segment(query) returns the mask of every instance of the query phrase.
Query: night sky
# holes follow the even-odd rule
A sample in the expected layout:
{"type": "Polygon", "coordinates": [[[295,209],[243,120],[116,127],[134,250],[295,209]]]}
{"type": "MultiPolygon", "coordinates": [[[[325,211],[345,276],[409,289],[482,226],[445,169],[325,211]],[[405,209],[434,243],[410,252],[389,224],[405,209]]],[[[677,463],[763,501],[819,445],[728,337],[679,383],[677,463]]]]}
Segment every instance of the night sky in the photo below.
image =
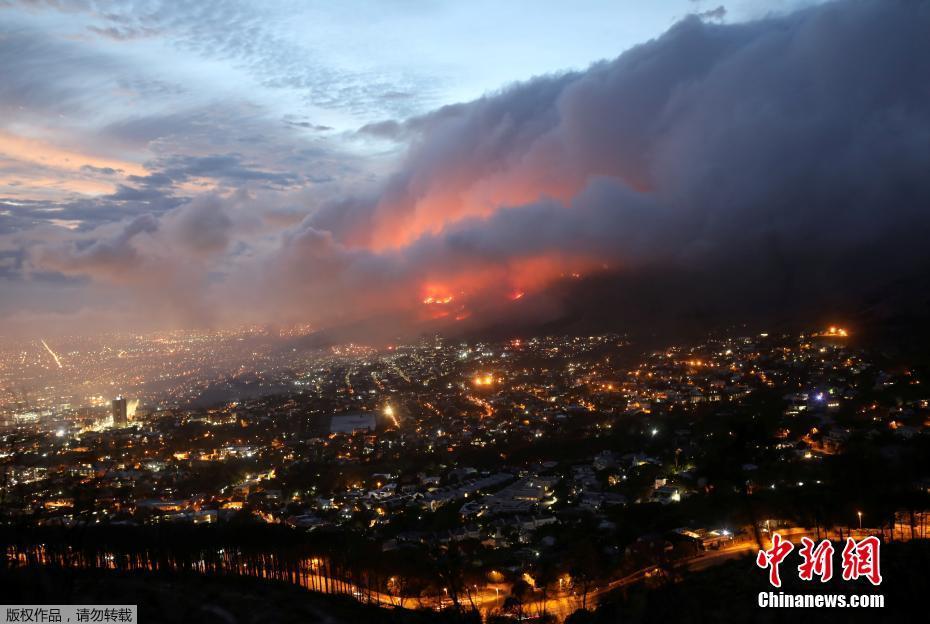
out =
{"type": "Polygon", "coordinates": [[[428,1],[308,3],[0,2],[0,334],[307,322],[321,327],[362,326],[393,334],[430,328],[528,327],[588,313],[621,325],[636,319],[848,314],[865,306],[924,307],[930,256],[930,2],[891,0],[813,2],[432,2],[428,1]]]}

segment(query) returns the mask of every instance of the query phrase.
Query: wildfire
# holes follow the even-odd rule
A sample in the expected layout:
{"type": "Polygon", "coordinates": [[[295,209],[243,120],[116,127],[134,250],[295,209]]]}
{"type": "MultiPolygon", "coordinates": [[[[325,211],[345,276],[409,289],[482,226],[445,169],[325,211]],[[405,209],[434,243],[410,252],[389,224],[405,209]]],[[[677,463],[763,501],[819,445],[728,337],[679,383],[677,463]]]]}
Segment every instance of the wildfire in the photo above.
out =
{"type": "Polygon", "coordinates": [[[430,295],[423,299],[423,303],[427,305],[445,305],[450,303],[454,301],[454,296],[448,295],[442,297],[430,295]]]}
{"type": "Polygon", "coordinates": [[[462,299],[465,295],[466,291],[450,285],[443,285],[429,284],[423,287],[423,293],[420,303],[424,306],[421,318],[435,320],[448,318],[457,321],[461,321],[470,317],[471,313],[462,299]]]}

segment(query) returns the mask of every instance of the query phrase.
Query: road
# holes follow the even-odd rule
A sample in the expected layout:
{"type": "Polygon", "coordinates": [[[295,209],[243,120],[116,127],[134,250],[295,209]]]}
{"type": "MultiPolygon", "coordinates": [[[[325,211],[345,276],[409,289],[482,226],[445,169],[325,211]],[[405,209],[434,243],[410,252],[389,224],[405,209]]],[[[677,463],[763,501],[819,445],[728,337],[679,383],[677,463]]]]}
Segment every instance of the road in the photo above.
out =
{"type": "MultiPolygon", "coordinates": [[[[524,611],[528,616],[546,612],[563,619],[586,603],[588,608],[594,608],[604,595],[618,588],[641,582],[660,571],[656,566],[650,566],[592,589],[588,592],[586,601],[572,590],[553,592],[544,603],[540,600],[532,601],[524,606],[524,611]]],[[[315,591],[353,595],[360,601],[388,605],[400,605],[399,597],[364,589],[344,581],[320,575],[318,568],[314,568],[311,561],[311,572],[302,574],[292,581],[308,589],[315,591]]],[[[752,539],[734,543],[718,550],[705,551],[691,558],[676,562],[676,568],[683,571],[698,572],[733,559],[753,555],[758,549],[758,543],[752,539]]],[[[459,602],[466,607],[473,605],[484,615],[500,610],[510,591],[509,583],[480,587],[474,586],[470,596],[462,595],[459,602]]],[[[404,606],[438,609],[449,606],[452,602],[446,595],[404,600],[404,606]]],[[[797,543],[802,536],[819,537],[816,531],[798,527],[777,529],[780,535],[797,543]]],[[[875,529],[852,530],[852,537],[860,539],[868,535],[879,534],[875,529]]],[[[264,569],[251,573],[247,567],[233,571],[239,574],[264,577],[264,569]]],[[[14,565],[27,565],[31,562],[22,555],[12,561],[14,565]]],[[[103,567],[115,568],[115,562],[112,556],[106,556],[103,567]]],[[[38,555],[38,564],[46,563],[43,552],[38,555]]],[[[828,535],[832,539],[840,539],[839,533],[832,532],[828,535]]],[[[770,546],[768,538],[764,536],[763,547],[770,546]]],[[[842,538],[848,537],[850,533],[844,532],[842,538]]],[[[821,531],[820,538],[828,536],[821,531]]]]}
{"type": "MultiPolygon", "coordinates": [[[[719,550],[706,551],[686,561],[679,563],[679,566],[690,571],[699,571],[726,561],[755,553],[759,548],[754,541],[738,543],[719,550]]],[[[561,620],[582,607],[584,601],[581,596],[570,592],[563,592],[548,598],[544,610],[542,601],[535,601],[525,606],[525,613],[535,615],[544,611],[554,615],[561,620]]],[[[654,566],[650,566],[593,589],[588,594],[586,603],[589,609],[593,609],[603,595],[624,586],[629,586],[643,581],[658,569],[654,566]]],[[[483,616],[494,610],[499,610],[507,593],[501,592],[500,597],[480,591],[476,603],[483,616]]]]}
{"type": "MultiPolygon", "coordinates": [[[[678,562],[677,568],[691,572],[699,572],[731,560],[754,555],[760,549],[756,540],[745,540],[717,550],[705,551],[692,558],[678,562]]],[[[659,568],[654,566],[637,571],[622,578],[613,580],[606,585],[596,588],[587,595],[587,608],[593,608],[604,595],[620,587],[632,585],[642,581],[659,568]]],[[[546,604],[546,611],[563,619],[582,606],[582,597],[569,594],[563,594],[549,599],[546,604]]],[[[796,542],[804,535],[816,540],[818,535],[816,530],[800,527],[788,527],[776,530],[782,537],[796,542]]],[[[869,535],[878,535],[878,529],[851,530],[851,534],[843,531],[842,538],[850,537],[861,539],[869,535]]],[[[829,538],[835,540],[840,539],[840,534],[834,531],[828,534],[820,531],[819,539],[829,538]]],[[[542,611],[542,601],[536,601],[527,611],[534,614],[542,611]]],[[[771,545],[768,536],[763,535],[763,546],[767,548],[771,545]]],[[[500,607],[501,601],[497,601],[495,607],[500,607]]],[[[486,610],[482,608],[482,613],[487,614],[486,610]]]]}

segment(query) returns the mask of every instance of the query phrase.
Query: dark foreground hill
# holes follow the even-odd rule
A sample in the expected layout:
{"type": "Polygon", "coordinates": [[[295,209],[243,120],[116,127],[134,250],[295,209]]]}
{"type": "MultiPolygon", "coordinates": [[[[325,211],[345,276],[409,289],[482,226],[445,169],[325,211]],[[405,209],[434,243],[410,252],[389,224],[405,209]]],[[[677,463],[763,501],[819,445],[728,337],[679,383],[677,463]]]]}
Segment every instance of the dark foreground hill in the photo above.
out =
{"type": "Polygon", "coordinates": [[[884,594],[885,608],[760,608],[757,603],[759,593],[773,591],[764,572],[755,568],[750,558],[733,561],[685,576],[680,582],[650,588],[639,586],[607,595],[594,613],[574,613],[567,624],[644,624],[648,623],[713,624],[732,622],[753,622],[761,624],[795,624],[808,621],[823,623],[874,622],[904,622],[909,614],[926,613],[927,592],[930,587],[930,540],[916,540],[908,542],[884,544],[881,553],[882,584],[876,588],[863,579],[854,582],[841,580],[840,553],[834,555],[834,579],[824,584],[799,581],[797,574],[797,561],[791,559],[780,566],[783,586],[780,590],[786,594],[884,594]]]}
{"type": "Polygon", "coordinates": [[[188,623],[255,624],[301,623],[352,624],[366,622],[393,624],[429,624],[454,621],[451,615],[361,604],[349,597],[318,594],[279,582],[239,577],[207,577],[191,573],[168,576],[149,573],[115,573],[106,571],[39,568],[20,568],[0,571],[0,602],[7,604],[138,604],[140,622],[146,624],[184,624],[188,623]]]}

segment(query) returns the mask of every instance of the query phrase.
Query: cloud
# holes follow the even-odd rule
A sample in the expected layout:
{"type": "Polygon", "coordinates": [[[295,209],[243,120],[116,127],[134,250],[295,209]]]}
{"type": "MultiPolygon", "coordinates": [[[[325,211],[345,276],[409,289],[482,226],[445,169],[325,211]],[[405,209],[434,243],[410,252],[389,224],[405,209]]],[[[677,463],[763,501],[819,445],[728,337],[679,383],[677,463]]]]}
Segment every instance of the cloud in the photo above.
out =
{"type": "Polygon", "coordinates": [[[715,8],[702,11],[696,13],[697,16],[704,19],[717,20],[723,20],[727,14],[727,10],[724,5],[720,5],[715,8]]]}
{"type": "Polygon", "coordinates": [[[158,230],[160,224],[150,213],[135,218],[109,236],[90,239],[79,240],[67,246],[50,247],[42,249],[37,260],[37,265],[47,270],[53,270],[68,275],[89,275],[122,281],[132,276],[144,261],[134,244],[134,239],[143,234],[152,234],[158,230]]]}
{"type": "MultiPolygon", "coordinates": [[[[384,180],[284,198],[219,196],[183,204],[156,217],[158,228],[116,232],[86,246],[72,245],[64,259],[44,267],[91,274],[112,259],[144,264],[154,274],[184,276],[173,303],[265,320],[311,320],[324,325],[391,317],[385,331],[420,322],[483,325],[539,311],[543,321],[596,311],[621,326],[630,316],[723,318],[755,314],[796,314],[823,307],[853,305],[898,280],[920,279],[930,267],[923,246],[930,230],[926,208],[930,194],[930,92],[925,83],[930,71],[930,2],[861,0],[836,2],[747,23],[721,24],[690,16],[658,38],[583,71],[539,77],[470,102],[447,106],[416,118],[365,125],[358,134],[401,142],[404,157],[384,180]],[[195,264],[197,271],[157,270],[158,263],[177,268],[180,257],[195,264]],[[249,310],[230,305],[244,293],[255,294],[249,310]]],[[[290,187],[319,172],[280,173],[233,151],[160,158],[150,171],[174,183],[206,176],[235,184],[256,182],[262,192],[290,187]]],[[[138,189],[146,188],[144,176],[131,179],[138,189]]]]}
{"type": "Polygon", "coordinates": [[[430,101],[439,78],[413,69],[390,67],[354,67],[343,62],[338,69],[320,60],[329,56],[328,46],[317,43],[319,36],[308,35],[302,22],[308,21],[314,26],[336,17],[364,22],[376,7],[350,13],[327,7],[277,7],[244,2],[206,2],[191,6],[170,2],[73,3],[50,3],[34,5],[31,9],[63,12],[73,21],[80,34],[71,35],[128,47],[138,42],[164,41],[177,55],[192,64],[201,61],[213,66],[234,66],[237,74],[257,86],[280,92],[295,91],[305,103],[362,116],[372,112],[382,115],[408,115],[430,101]],[[302,25],[296,33],[283,25],[293,21],[302,25]]]}
{"type": "MultiPolygon", "coordinates": [[[[686,272],[707,286],[723,281],[754,303],[816,304],[836,295],[847,301],[887,282],[889,276],[917,276],[928,267],[919,247],[930,223],[923,207],[930,196],[930,182],[922,173],[930,163],[930,95],[923,77],[930,74],[930,41],[921,35],[930,24],[930,3],[843,1],[746,24],[720,25],[687,18],[660,38],[583,72],[535,79],[467,104],[446,107],[414,120],[367,125],[361,132],[411,141],[405,163],[376,196],[337,200],[310,216],[302,227],[313,236],[312,252],[295,266],[326,265],[324,280],[351,278],[344,296],[385,283],[392,289],[443,281],[470,298],[521,285],[521,265],[538,261],[542,273],[531,277],[537,288],[570,272],[608,270],[626,275],[641,271],[686,272]],[[369,270],[374,277],[371,286],[358,281],[369,270]]],[[[286,241],[284,255],[293,254],[296,237],[286,241]]],[[[726,291],[714,287],[707,294],[726,298],[726,291]]]]}
{"type": "Polygon", "coordinates": [[[245,163],[241,154],[232,153],[230,154],[217,154],[205,156],[174,156],[162,159],[156,165],[164,175],[175,181],[183,181],[193,178],[210,178],[237,183],[256,181],[275,186],[287,186],[296,184],[301,178],[298,173],[265,171],[257,166],[245,163]]]}
{"type": "Polygon", "coordinates": [[[82,165],[80,170],[89,173],[105,175],[109,176],[124,173],[123,169],[116,169],[112,167],[99,167],[91,165],[82,165]]]}
{"type": "Polygon", "coordinates": [[[294,118],[294,116],[286,115],[283,120],[285,124],[292,127],[301,128],[318,132],[325,132],[333,130],[335,129],[330,126],[319,124],[315,124],[309,121],[294,118]]]}
{"type": "Polygon", "coordinates": [[[88,26],[87,30],[99,36],[118,41],[128,41],[138,39],[153,37],[162,33],[161,29],[145,27],[126,27],[110,26],[104,27],[92,26],[88,26]]]}
{"type": "Polygon", "coordinates": [[[172,215],[169,220],[173,238],[196,254],[223,252],[229,242],[229,236],[234,222],[227,213],[223,201],[215,195],[205,195],[194,199],[181,210],[172,215]]]}

